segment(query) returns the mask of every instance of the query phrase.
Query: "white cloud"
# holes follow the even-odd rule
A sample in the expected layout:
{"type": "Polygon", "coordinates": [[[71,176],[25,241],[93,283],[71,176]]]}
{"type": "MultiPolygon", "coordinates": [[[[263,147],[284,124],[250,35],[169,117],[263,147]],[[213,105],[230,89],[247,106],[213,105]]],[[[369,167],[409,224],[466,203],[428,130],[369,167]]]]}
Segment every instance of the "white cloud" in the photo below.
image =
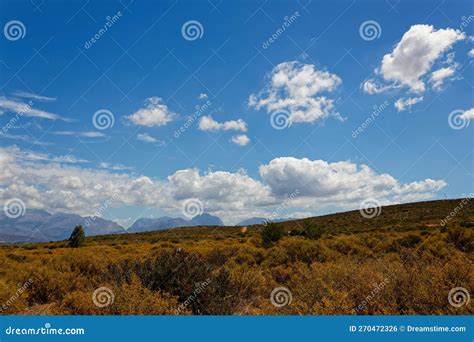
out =
{"type": "Polygon", "coordinates": [[[0,132],[0,136],[3,138],[15,140],[22,141],[29,143],[33,145],[43,146],[47,146],[52,145],[52,143],[43,141],[41,141],[32,136],[22,135],[12,134],[0,132]]]}
{"type": "Polygon", "coordinates": [[[272,71],[268,77],[268,83],[264,89],[257,94],[252,94],[249,98],[248,104],[258,110],[264,108],[269,112],[284,110],[289,112],[292,122],[314,123],[316,121],[331,116],[341,119],[341,116],[334,110],[334,100],[328,98],[326,94],[332,93],[342,82],[338,76],[327,71],[319,70],[313,65],[309,64],[302,64],[293,60],[292,62],[284,62],[276,66],[272,71]]]}
{"type": "Polygon", "coordinates": [[[429,197],[435,192],[447,185],[443,180],[435,181],[428,179],[407,184],[401,184],[392,176],[388,174],[378,174],[365,165],[359,165],[346,161],[331,163],[321,160],[298,159],[291,157],[274,158],[269,164],[260,166],[260,174],[265,183],[269,185],[275,195],[281,197],[288,195],[298,189],[301,195],[296,201],[312,206],[319,204],[334,204],[349,207],[367,198],[375,198],[383,202],[395,202],[402,201],[408,195],[418,199],[429,197]]]}
{"type": "Polygon", "coordinates": [[[464,112],[461,116],[462,119],[469,120],[474,119],[474,108],[471,108],[465,111],[464,112]]]}
{"type": "Polygon", "coordinates": [[[14,145],[10,147],[0,149],[4,153],[8,154],[12,158],[24,161],[33,162],[63,163],[69,163],[73,164],[78,163],[87,163],[88,161],[83,159],[79,159],[71,155],[67,155],[53,156],[49,154],[37,152],[27,151],[29,150],[23,150],[14,145]]]}
{"type": "Polygon", "coordinates": [[[168,106],[162,103],[162,99],[158,97],[152,97],[145,100],[146,105],[131,115],[124,117],[135,125],[140,125],[149,127],[156,126],[162,126],[167,124],[173,120],[177,115],[168,108],[168,106]]]}
{"type": "Polygon", "coordinates": [[[472,49],[468,52],[468,56],[472,58],[474,58],[474,49],[472,49]]]}
{"type": "Polygon", "coordinates": [[[116,171],[129,171],[133,170],[133,168],[119,164],[113,164],[105,162],[101,162],[100,164],[99,162],[99,168],[104,169],[106,169],[116,171]]]}
{"type": "Polygon", "coordinates": [[[83,131],[79,132],[69,131],[57,131],[52,133],[59,135],[72,136],[88,138],[94,138],[105,137],[105,134],[102,133],[97,131],[83,131]]]}
{"type": "Polygon", "coordinates": [[[159,141],[155,138],[146,133],[141,133],[137,135],[137,139],[144,142],[151,143],[155,143],[159,141]]]}
{"type": "Polygon", "coordinates": [[[231,139],[232,142],[238,145],[243,146],[247,145],[250,141],[250,139],[245,135],[236,135],[238,136],[233,136],[231,139]]]}
{"type": "Polygon", "coordinates": [[[21,198],[29,208],[43,208],[53,212],[60,211],[77,213],[83,215],[93,215],[106,200],[114,198],[113,206],[141,206],[149,208],[158,208],[175,215],[179,215],[182,201],[189,198],[196,198],[202,201],[205,211],[220,216],[228,223],[234,223],[251,216],[266,216],[287,200],[287,195],[299,189],[299,195],[289,202],[287,216],[294,212],[308,212],[327,205],[347,209],[357,208],[363,199],[375,198],[382,203],[394,203],[429,199],[447,184],[443,181],[429,179],[403,184],[388,174],[378,174],[365,165],[359,165],[346,161],[331,163],[321,160],[300,159],[289,157],[277,158],[260,167],[261,180],[250,177],[243,171],[234,172],[220,171],[207,172],[203,174],[196,169],[179,170],[165,179],[158,179],[126,172],[117,173],[106,169],[95,169],[85,168],[70,156],[55,157],[34,152],[21,150],[16,147],[0,148],[0,203],[12,197],[21,198]]]}
{"type": "MultiPolygon", "coordinates": [[[[454,61],[455,53],[449,51],[455,43],[466,38],[463,32],[451,28],[441,29],[436,29],[431,25],[413,25],[402,37],[391,52],[383,56],[380,66],[375,71],[375,76],[362,84],[363,91],[369,94],[376,94],[395,89],[406,89],[408,93],[423,94],[426,90],[426,83],[431,84],[433,90],[440,91],[448,79],[455,79],[455,72],[459,65],[454,61]],[[440,59],[445,55],[445,60],[440,59]]],[[[405,110],[424,99],[420,96],[410,97],[407,93],[408,99],[400,98],[395,105],[399,112],[405,110]]]]}
{"type": "Polygon", "coordinates": [[[436,30],[430,25],[413,25],[403,36],[392,52],[383,57],[379,72],[385,80],[394,82],[407,87],[414,92],[421,92],[425,91],[425,83],[421,78],[428,73],[434,62],[453,46],[456,42],[465,38],[465,34],[457,30],[449,28],[436,30]]]}
{"type": "Polygon", "coordinates": [[[373,79],[369,79],[362,84],[362,87],[363,91],[369,94],[376,94],[385,92],[397,87],[393,86],[383,86],[379,84],[373,79]]]}
{"type": "Polygon", "coordinates": [[[443,83],[445,79],[453,76],[456,70],[458,64],[454,64],[450,66],[438,69],[432,73],[430,78],[429,81],[432,85],[433,89],[438,91],[442,89],[443,83]]]}
{"type": "Polygon", "coordinates": [[[228,121],[221,123],[218,122],[213,119],[212,116],[202,116],[199,122],[199,129],[205,131],[218,131],[222,130],[225,131],[232,130],[246,132],[247,130],[247,124],[241,119],[228,121]]]}
{"type": "Polygon", "coordinates": [[[48,102],[52,101],[56,101],[56,98],[39,95],[33,93],[22,91],[17,91],[13,93],[15,94],[14,95],[18,97],[33,99],[39,101],[48,102]]]}
{"type": "Polygon", "coordinates": [[[208,99],[208,95],[205,93],[201,93],[198,98],[201,99],[208,99]]]}
{"type": "Polygon", "coordinates": [[[141,133],[136,136],[137,140],[148,143],[156,144],[159,146],[163,146],[166,144],[165,141],[158,139],[152,136],[147,133],[141,133]]]}
{"type": "Polygon", "coordinates": [[[423,99],[422,95],[421,97],[407,98],[408,99],[402,98],[398,99],[395,103],[394,105],[398,111],[399,112],[404,111],[411,108],[414,105],[422,101],[423,99]]]}
{"type": "Polygon", "coordinates": [[[30,103],[26,103],[18,100],[12,99],[2,96],[0,96],[0,108],[6,111],[9,111],[17,114],[26,116],[31,117],[38,117],[53,120],[61,119],[59,115],[45,111],[34,108],[30,103]]]}

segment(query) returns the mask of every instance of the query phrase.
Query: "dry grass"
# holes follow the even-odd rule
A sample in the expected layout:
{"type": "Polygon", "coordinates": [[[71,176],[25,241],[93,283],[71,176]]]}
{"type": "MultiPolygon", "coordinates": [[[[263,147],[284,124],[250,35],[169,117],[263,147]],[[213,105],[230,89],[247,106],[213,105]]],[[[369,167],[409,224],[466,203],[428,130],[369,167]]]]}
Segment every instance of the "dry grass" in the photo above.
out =
{"type": "MultiPolygon", "coordinates": [[[[474,210],[470,202],[444,228],[438,224],[460,201],[438,201],[433,202],[383,208],[381,216],[371,220],[362,218],[354,212],[311,219],[310,223],[324,228],[327,233],[318,239],[286,235],[278,242],[264,245],[260,237],[261,226],[251,226],[244,235],[238,227],[205,227],[174,229],[168,231],[87,238],[85,247],[68,249],[65,242],[0,247],[0,302],[2,314],[155,315],[194,314],[217,315],[258,315],[395,314],[474,314],[472,302],[457,309],[448,303],[448,292],[455,287],[463,287],[472,293],[474,286],[473,262],[474,258],[473,233],[474,210]],[[292,293],[292,303],[282,307],[273,306],[269,298],[275,287],[287,287],[292,293]],[[105,286],[114,294],[113,304],[103,307],[96,306],[92,299],[94,290],[105,286]]],[[[285,232],[303,228],[310,220],[285,223],[285,232]]]]}

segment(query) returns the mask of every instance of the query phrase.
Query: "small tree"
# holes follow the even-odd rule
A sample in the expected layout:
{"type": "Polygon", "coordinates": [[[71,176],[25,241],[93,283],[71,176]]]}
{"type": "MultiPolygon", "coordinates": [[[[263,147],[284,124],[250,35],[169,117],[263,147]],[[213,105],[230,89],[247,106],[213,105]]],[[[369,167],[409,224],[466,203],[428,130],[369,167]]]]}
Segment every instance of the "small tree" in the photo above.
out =
{"type": "Polygon", "coordinates": [[[284,233],[283,226],[280,224],[272,222],[268,222],[263,228],[261,232],[261,237],[265,245],[266,244],[270,244],[271,242],[275,242],[279,240],[283,237],[284,233]]]}
{"type": "Polygon", "coordinates": [[[75,227],[69,239],[68,247],[74,248],[81,247],[84,243],[85,239],[85,235],[83,227],[80,225],[75,227]]]}

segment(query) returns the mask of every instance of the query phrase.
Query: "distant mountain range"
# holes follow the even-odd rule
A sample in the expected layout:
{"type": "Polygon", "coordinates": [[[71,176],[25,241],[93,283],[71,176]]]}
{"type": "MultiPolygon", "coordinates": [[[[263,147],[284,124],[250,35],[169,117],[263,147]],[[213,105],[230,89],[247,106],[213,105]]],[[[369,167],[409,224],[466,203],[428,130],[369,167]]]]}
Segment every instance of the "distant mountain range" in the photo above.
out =
{"type": "Polygon", "coordinates": [[[158,218],[143,218],[136,220],[132,226],[127,230],[130,232],[140,232],[158,230],[181,227],[200,226],[222,226],[224,225],[220,218],[206,213],[202,213],[204,214],[196,216],[193,219],[187,220],[180,218],[172,218],[167,216],[158,218]]]}
{"type": "Polygon", "coordinates": [[[187,220],[180,218],[162,217],[154,219],[146,218],[138,219],[128,230],[115,222],[98,217],[84,217],[74,214],[59,213],[51,214],[46,211],[38,209],[27,209],[24,215],[17,218],[10,218],[0,211],[0,243],[16,243],[39,242],[55,241],[68,239],[75,226],[82,225],[87,236],[111,234],[130,232],[141,232],[181,227],[198,226],[223,226],[221,219],[206,213],[195,217],[191,220],[187,220]]]}
{"type": "Polygon", "coordinates": [[[118,233],[125,231],[123,227],[112,221],[96,217],[81,217],[81,215],[60,213],[52,214],[40,209],[27,209],[24,215],[17,218],[10,218],[5,215],[3,211],[0,212],[0,242],[38,242],[62,240],[69,238],[70,235],[75,226],[82,225],[85,229],[86,235],[91,236],[96,235],[118,233]]]}
{"type": "MultiPolygon", "coordinates": [[[[112,221],[98,217],[85,217],[75,214],[57,213],[51,214],[44,210],[36,209],[27,209],[24,215],[17,218],[10,218],[2,211],[0,211],[0,243],[16,243],[39,242],[55,241],[68,239],[75,226],[82,225],[87,236],[103,235],[129,232],[133,233],[160,230],[182,227],[201,226],[224,226],[223,222],[219,217],[206,213],[197,216],[189,220],[181,218],[175,218],[166,216],[157,218],[141,218],[135,221],[132,226],[127,229],[112,221]]],[[[267,219],[260,217],[255,217],[239,222],[236,226],[244,226],[264,223],[267,219]]],[[[271,221],[278,222],[292,220],[291,219],[276,219],[271,221]]]]}

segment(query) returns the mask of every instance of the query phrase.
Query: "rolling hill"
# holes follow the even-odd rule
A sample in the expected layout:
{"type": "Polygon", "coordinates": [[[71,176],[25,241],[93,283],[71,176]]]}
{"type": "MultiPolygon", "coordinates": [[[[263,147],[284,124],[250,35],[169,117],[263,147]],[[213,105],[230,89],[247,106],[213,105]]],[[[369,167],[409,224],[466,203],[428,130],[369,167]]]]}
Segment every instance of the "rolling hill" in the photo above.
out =
{"type": "MultiPolygon", "coordinates": [[[[270,243],[263,242],[263,225],[252,225],[245,227],[200,226],[132,233],[89,236],[80,248],[70,248],[66,241],[9,245],[0,245],[0,302],[5,303],[17,293],[19,284],[25,284],[23,294],[9,306],[2,309],[2,314],[92,315],[314,315],[473,315],[474,307],[468,302],[458,306],[451,305],[447,298],[454,288],[472,292],[474,281],[474,206],[471,201],[462,199],[405,204],[382,207],[373,218],[363,217],[359,210],[279,223],[266,229],[282,229],[282,236],[270,243]],[[98,289],[107,291],[108,297],[115,299],[106,306],[97,306],[92,298],[98,289]],[[275,305],[272,295],[277,289],[285,292],[283,305],[275,305]],[[315,227],[322,227],[323,235],[298,234],[315,227]]],[[[45,213],[32,213],[40,217],[45,213]]]]}

